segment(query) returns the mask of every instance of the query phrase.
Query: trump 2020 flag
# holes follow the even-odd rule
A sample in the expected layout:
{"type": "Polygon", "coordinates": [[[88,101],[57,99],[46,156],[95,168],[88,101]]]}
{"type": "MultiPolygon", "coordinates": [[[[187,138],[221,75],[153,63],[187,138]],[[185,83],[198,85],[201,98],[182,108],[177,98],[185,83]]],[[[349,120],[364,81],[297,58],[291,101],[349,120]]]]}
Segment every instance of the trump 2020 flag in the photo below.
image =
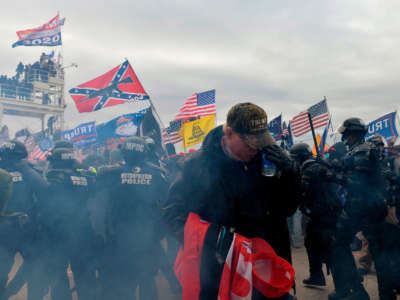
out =
{"type": "Polygon", "coordinates": [[[12,48],[19,46],[57,46],[62,44],[61,35],[61,26],[64,25],[65,18],[61,19],[58,14],[48,22],[40,26],[35,28],[17,31],[17,33],[19,40],[13,44],[12,43],[12,48]]]}
{"type": "Polygon", "coordinates": [[[79,113],[96,111],[106,107],[122,104],[129,102],[147,100],[150,98],[144,89],[129,62],[126,59],[126,61],[104,74],[78,86],[69,90],[71,96],[75,103],[79,113]]]}

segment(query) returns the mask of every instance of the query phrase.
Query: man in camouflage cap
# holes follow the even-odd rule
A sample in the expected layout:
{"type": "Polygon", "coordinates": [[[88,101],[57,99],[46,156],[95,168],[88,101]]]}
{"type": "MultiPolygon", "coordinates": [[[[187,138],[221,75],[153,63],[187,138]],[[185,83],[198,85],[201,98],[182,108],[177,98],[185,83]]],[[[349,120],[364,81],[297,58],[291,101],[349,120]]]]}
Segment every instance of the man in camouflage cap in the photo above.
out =
{"type": "MultiPolygon", "coordinates": [[[[183,242],[183,230],[188,214],[192,212],[200,215],[201,219],[212,223],[204,241],[200,275],[200,299],[217,299],[221,274],[224,260],[216,260],[217,256],[225,258],[229,247],[218,247],[231,244],[221,241],[217,238],[221,228],[228,228],[248,238],[260,237],[270,243],[278,255],[289,261],[291,260],[289,237],[286,218],[295,212],[299,203],[299,177],[293,162],[281,148],[276,145],[268,129],[267,113],[260,107],[251,103],[239,103],[229,110],[226,123],[210,131],[204,141],[200,150],[190,154],[178,162],[176,174],[169,191],[168,201],[164,209],[164,220],[179,241],[183,242]],[[262,155],[277,166],[276,175],[271,177],[262,176],[262,155]]],[[[253,290],[253,299],[266,299],[258,291],[253,290]]],[[[228,234],[227,239],[233,236],[228,234]]]]}

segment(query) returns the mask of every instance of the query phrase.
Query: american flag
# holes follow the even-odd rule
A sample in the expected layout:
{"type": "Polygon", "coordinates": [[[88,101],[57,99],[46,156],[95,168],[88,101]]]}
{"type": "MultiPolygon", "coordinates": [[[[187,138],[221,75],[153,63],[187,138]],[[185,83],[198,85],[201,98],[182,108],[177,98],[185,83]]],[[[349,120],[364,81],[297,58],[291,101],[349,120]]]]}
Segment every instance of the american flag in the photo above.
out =
{"type": "Polygon", "coordinates": [[[170,127],[169,125],[166,129],[162,129],[162,135],[163,143],[165,144],[170,143],[175,144],[180,142],[183,140],[182,138],[178,133],[182,125],[182,121],[180,120],[175,120],[170,122],[170,127]]]}
{"type": "Polygon", "coordinates": [[[306,111],[302,112],[295,116],[293,118],[290,122],[291,129],[294,136],[298,137],[307,133],[312,130],[311,129],[308,118],[308,112],[310,114],[314,128],[316,129],[327,125],[329,121],[329,116],[327,106],[326,99],[325,99],[312,106],[306,111]]]}
{"type": "Polygon", "coordinates": [[[36,160],[42,160],[46,159],[46,156],[50,151],[53,145],[51,140],[47,137],[40,141],[39,143],[35,144],[33,135],[29,137],[25,143],[25,145],[29,153],[28,157],[28,161],[29,160],[33,162],[36,160]],[[28,149],[29,147],[31,150],[30,152],[28,149]]]}
{"type": "Polygon", "coordinates": [[[188,98],[179,111],[174,120],[180,120],[195,117],[206,116],[211,115],[216,113],[215,98],[215,90],[216,89],[200,93],[196,93],[192,96],[188,98]]]}

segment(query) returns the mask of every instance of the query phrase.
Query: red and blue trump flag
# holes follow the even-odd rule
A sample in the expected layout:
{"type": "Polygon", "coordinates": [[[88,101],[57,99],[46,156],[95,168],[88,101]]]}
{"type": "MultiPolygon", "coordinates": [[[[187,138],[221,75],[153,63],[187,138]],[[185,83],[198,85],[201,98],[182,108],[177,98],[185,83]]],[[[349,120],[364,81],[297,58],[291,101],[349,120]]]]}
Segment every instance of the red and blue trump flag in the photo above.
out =
{"type": "Polygon", "coordinates": [[[130,102],[148,100],[149,96],[144,89],[129,62],[126,59],[126,61],[104,74],[78,86],[69,90],[71,96],[75,103],[79,113],[96,111],[106,107],[113,106],[130,102]]]}
{"type": "Polygon", "coordinates": [[[62,44],[61,35],[61,26],[64,25],[65,19],[66,18],[60,19],[59,13],[48,22],[40,26],[35,28],[17,31],[18,41],[11,45],[13,48],[19,46],[57,46],[62,44]]]}

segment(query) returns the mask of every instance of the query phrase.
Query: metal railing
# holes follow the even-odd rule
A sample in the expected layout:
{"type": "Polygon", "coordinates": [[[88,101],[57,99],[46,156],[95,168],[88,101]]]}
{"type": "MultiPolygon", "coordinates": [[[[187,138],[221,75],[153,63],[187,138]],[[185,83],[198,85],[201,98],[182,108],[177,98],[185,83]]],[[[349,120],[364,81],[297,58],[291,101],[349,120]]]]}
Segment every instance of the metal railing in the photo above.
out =
{"type": "Polygon", "coordinates": [[[29,70],[22,73],[16,78],[11,79],[3,76],[0,80],[0,97],[8,99],[14,99],[33,102],[38,104],[60,106],[62,105],[62,92],[63,88],[58,84],[54,84],[58,81],[51,79],[56,79],[62,81],[60,82],[63,86],[64,72],[61,68],[56,69],[40,68],[30,68],[29,70]],[[46,85],[35,85],[36,82],[44,83],[46,85]]]}
{"type": "Polygon", "coordinates": [[[51,93],[44,93],[41,91],[36,91],[31,83],[24,84],[24,83],[11,84],[7,83],[0,83],[0,96],[1,98],[17,100],[30,102],[45,105],[62,106],[62,97],[61,93],[56,91],[51,93]]]}
{"type": "Polygon", "coordinates": [[[38,69],[32,68],[27,72],[25,72],[24,77],[27,76],[26,81],[29,82],[49,82],[49,79],[54,78],[64,80],[64,73],[62,69],[52,69],[40,68],[38,69]]]}

